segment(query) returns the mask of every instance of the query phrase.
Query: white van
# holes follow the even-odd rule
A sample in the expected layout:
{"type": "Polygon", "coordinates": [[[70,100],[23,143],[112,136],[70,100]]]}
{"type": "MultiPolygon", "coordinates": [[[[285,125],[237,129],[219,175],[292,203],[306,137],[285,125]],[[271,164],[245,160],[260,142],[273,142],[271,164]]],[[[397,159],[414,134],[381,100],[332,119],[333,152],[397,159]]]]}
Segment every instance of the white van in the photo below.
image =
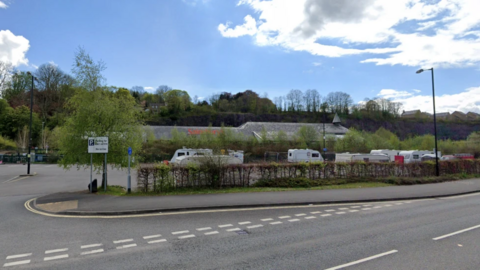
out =
{"type": "Polygon", "coordinates": [[[212,159],[216,162],[221,162],[221,164],[227,165],[242,164],[243,162],[241,159],[233,156],[221,155],[209,155],[208,157],[204,155],[198,155],[196,156],[182,156],[177,158],[175,164],[177,166],[185,166],[189,164],[193,164],[200,165],[204,162],[206,158],[211,159],[212,159]]]}
{"type": "Polygon", "coordinates": [[[309,162],[320,161],[324,161],[323,157],[322,156],[319,151],[315,150],[307,149],[289,149],[288,152],[288,162],[309,162]]]}
{"type": "Polygon", "coordinates": [[[391,162],[394,162],[395,160],[395,156],[398,156],[400,151],[398,150],[394,150],[383,149],[379,150],[371,150],[370,154],[383,154],[387,155],[390,159],[391,162]]]}
{"type": "Polygon", "coordinates": [[[212,149],[194,149],[185,148],[181,149],[177,149],[175,153],[169,163],[175,163],[177,159],[178,158],[184,156],[190,157],[191,156],[197,156],[208,155],[212,155],[213,153],[212,149]]]}
{"type": "MultiPolygon", "coordinates": [[[[422,155],[423,156],[427,154],[435,154],[435,152],[434,151],[418,150],[411,150],[409,151],[401,151],[399,154],[399,155],[404,157],[404,162],[405,164],[415,162],[421,162],[422,155]]],[[[441,151],[438,151],[438,157],[441,157],[441,151]]]]}
{"type": "Polygon", "coordinates": [[[350,153],[339,153],[341,154],[336,154],[335,162],[352,162],[361,161],[375,163],[385,162],[386,163],[390,162],[390,159],[388,155],[384,154],[364,154],[358,153],[354,154],[350,153]]]}

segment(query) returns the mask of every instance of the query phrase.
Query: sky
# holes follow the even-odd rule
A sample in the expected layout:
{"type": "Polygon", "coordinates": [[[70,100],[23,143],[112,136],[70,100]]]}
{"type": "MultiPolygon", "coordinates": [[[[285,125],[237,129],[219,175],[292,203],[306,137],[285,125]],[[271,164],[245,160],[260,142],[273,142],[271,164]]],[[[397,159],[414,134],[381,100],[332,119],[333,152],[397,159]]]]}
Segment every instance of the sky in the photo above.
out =
{"type": "Polygon", "coordinates": [[[10,62],[19,70],[33,71],[41,64],[54,63],[66,72],[70,72],[76,50],[81,46],[95,59],[106,63],[105,76],[109,85],[129,88],[139,85],[152,92],[161,84],[188,91],[190,95],[206,98],[214,93],[244,91],[249,89],[273,99],[278,96],[284,96],[292,89],[315,89],[323,96],[335,91],[342,91],[351,95],[355,103],[361,102],[366,98],[388,98],[396,102],[402,102],[404,110],[433,111],[431,70],[416,75],[419,68],[434,68],[436,104],[437,112],[470,111],[480,113],[480,1],[476,0],[224,0],[117,0],[113,1],[101,0],[0,0],[0,60],[10,62]]]}

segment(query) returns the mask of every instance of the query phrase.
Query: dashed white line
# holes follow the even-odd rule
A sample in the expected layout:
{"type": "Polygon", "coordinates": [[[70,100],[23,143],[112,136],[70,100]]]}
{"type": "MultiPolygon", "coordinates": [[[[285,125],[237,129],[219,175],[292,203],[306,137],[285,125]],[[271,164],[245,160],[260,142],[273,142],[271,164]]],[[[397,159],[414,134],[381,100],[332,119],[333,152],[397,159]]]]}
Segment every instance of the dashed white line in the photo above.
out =
{"type": "Polygon", "coordinates": [[[168,240],[164,239],[159,239],[157,240],[149,241],[148,244],[153,244],[158,243],[165,242],[168,240]]]}
{"type": "Polygon", "coordinates": [[[352,206],[349,208],[360,208],[362,206],[352,206]]]}
{"type": "Polygon", "coordinates": [[[216,231],[211,231],[213,232],[206,232],[205,235],[210,235],[217,234],[220,232],[216,231]]]}
{"type": "Polygon", "coordinates": [[[132,242],[134,240],[132,239],[122,239],[124,240],[118,240],[112,242],[115,244],[128,242],[132,242]]]}
{"type": "Polygon", "coordinates": [[[116,247],[116,249],[124,249],[128,248],[135,247],[138,245],[136,244],[127,244],[129,245],[125,245],[116,247]]]}
{"type": "Polygon", "coordinates": [[[68,251],[68,248],[63,248],[65,249],[61,249],[49,250],[45,251],[45,254],[48,254],[61,252],[68,251]]]}
{"type": "Polygon", "coordinates": [[[32,255],[32,253],[29,253],[25,254],[11,255],[6,257],[7,260],[12,259],[27,257],[32,255]]]}
{"type": "Polygon", "coordinates": [[[272,225],[282,224],[284,222],[278,221],[276,222],[269,223],[272,225]]]}
{"type": "Polygon", "coordinates": [[[335,214],[342,215],[340,214],[345,214],[347,212],[336,212],[335,214]]]}
{"type": "Polygon", "coordinates": [[[475,226],[468,228],[455,232],[441,236],[434,238],[432,239],[435,241],[439,240],[455,235],[472,230],[479,228],[480,228],[480,225],[476,225],[478,226],[475,226]]]}
{"type": "Polygon", "coordinates": [[[284,219],[289,218],[292,216],[280,216],[279,219],[284,219]]]}
{"type": "Polygon", "coordinates": [[[19,261],[15,262],[7,263],[4,264],[3,267],[7,267],[12,266],[21,265],[30,263],[30,260],[22,260],[24,261],[19,261]]]}
{"type": "Polygon", "coordinates": [[[246,221],[244,222],[240,222],[237,224],[242,225],[251,224],[251,222],[250,221],[246,221]]]}
{"type": "Polygon", "coordinates": [[[360,210],[371,210],[371,208],[363,208],[360,210]]]}
{"type": "Polygon", "coordinates": [[[225,230],[228,232],[239,231],[242,229],[238,228],[231,228],[233,229],[229,229],[225,230]]]}
{"type": "Polygon", "coordinates": [[[334,212],[336,210],[332,209],[329,209],[325,210],[325,212],[334,212]]]}
{"type": "Polygon", "coordinates": [[[331,214],[322,214],[321,217],[324,217],[331,216],[331,214]]]}
{"type": "Polygon", "coordinates": [[[301,216],[306,216],[306,214],[304,213],[300,213],[302,214],[296,214],[294,215],[298,217],[301,216]]]}
{"type": "Polygon", "coordinates": [[[104,244],[99,243],[95,244],[85,245],[81,246],[81,249],[84,249],[89,248],[102,246],[104,244]]]}
{"type": "Polygon", "coordinates": [[[369,207],[373,205],[370,204],[366,204],[361,206],[365,207],[369,207]]]}
{"type": "Polygon", "coordinates": [[[359,210],[351,210],[348,212],[354,213],[355,212],[359,212],[359,210]]]}
{"type": "Polygon", "coordinates": [[[397,250],[391,250],[391,251],[383,253],[369,257],[359,260],[345,264],[330,268],[326,269],[327,270],[336,270],[341,269],[354,265],[361,263],[378,258],[388,255],[398,252],[397,250]]]}
{"type": "Polygon", "coordinates": [[[260,227],[264,227],[262,226],[264,225],[261,224],[257,225],[247,226],[248,229],[259,228],[260,227]]]}
{"type": "Polygon", "coordinates": [[[408,201],[406,202],[403,203],[409,204],[413,202],[411,201],[408,201]]]}
{"type": "Polygon", "coordinates": [[[273,221],[273,219],[271,218],[267,218],[265,219],[261,219],[261,221],[273,221]]]}
{"type": "Polygon", "coordinates": [[[100,253],[104,252],[104,249],[96,249],[98,250],[94,250],[83,252],[82,251],[81,255],[88,255],[93,254],[100,253]]]}
{"type": "Polygon", "coordinates": [[[230,224],[226,224],[222,225],[218,225],[219,228],[231,227],[234,225],[230,224]]]}
{"type": "Polygon", "coordinates": [[[320,211],[316,211],[312,212],[309,213],[313,214],[318,214],[322,212],[320,211]]]}
{"type": "Polygon", "coordinates": [[[374,206],[376,207],[372,207],[375,209],[382,208],[382,206],[374,206]]]}
{"type": "Polygon", "coordinates": [[[395,203],[395,205],[402,205],[404,203],[395,203]]]}
{"type": "Polygon", "coordinates": [[[178,231],[172,232],[172,235],[182,234],[189,233],[189,231],[187,230],[183,231],[178,231]]]}
{"type": "Polygon", "coordinates": [[[389,207],[394,206],[390,204],[386,204],[386,205],[383,206],[385,207],[389,207]]]}
{"type": "Polygon", "coordinates": [[[198,228],[195,230],[200,231],[210,230],[213,228],[209,227],[205,227],[203,228],[198,228]]]}
{"type": "Polygon", "coordinates": [[[350,208],[338,208],[338,210],[348,210],[350,208]]]}
{"type": "Polygon", "coordinates": [[[67,258],[70,256],[67,254],[62,254],[64,255],[60,255],[49,257],[45,257],[44,260],[45,261],[55,260],[60,259],[67,258]]]}
{"type": "Polygon", "coordinates": [[[197,237],[193,234],[188,235],[180,236],[179,235],[178,239],[183,239],[197,237]]]}
{"type": "Polygon", "coordinates": [[[158,238],[162,236],[159,234],[157,235],[144,236],[143,239],[147,239],[158,238]]]}
{"type": "Polygon", "coordinates": [[[296,222],[301,220],[299,219],[291,219],[287,221],[291,222],[296,222]]]}

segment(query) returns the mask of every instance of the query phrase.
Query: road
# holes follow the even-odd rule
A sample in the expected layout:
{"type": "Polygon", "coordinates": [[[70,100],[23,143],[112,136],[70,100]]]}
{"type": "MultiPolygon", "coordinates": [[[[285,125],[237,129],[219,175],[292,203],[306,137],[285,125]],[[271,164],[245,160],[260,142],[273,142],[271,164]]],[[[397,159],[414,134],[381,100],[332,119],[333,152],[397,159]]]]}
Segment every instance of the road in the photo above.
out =
{"type": "MultiPolygon", "coordinates": [[[[350,269],[479,269],[480,235],[480,195],[475,194],[450,198],[410,201],[334,205],[283,207],[279,208],[208,211],[193,213],[166,213],[133,218],[55,218],[31,213],[24,206],[25,201],[38,196],[58,191],[73,191],[85,187],[90,171],[76,171],[70,175],[56,168],[36,165],[37,176],[12,182],[3,183],[13,174],[25,167],[0,167],[0,268],[9,269],[350,269]]],[[[112,172],[111,183],[124,183],[123,172],[112,172]]]]}

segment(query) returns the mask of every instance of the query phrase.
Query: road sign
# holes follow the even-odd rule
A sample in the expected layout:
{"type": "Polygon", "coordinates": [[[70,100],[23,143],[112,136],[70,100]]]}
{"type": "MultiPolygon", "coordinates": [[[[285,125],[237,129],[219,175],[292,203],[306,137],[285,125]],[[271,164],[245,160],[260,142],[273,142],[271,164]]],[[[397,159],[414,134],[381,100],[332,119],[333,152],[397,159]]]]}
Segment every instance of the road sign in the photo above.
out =
{"type": "Polygon", "coordinates": [[[89,137],[88,140],[88,153],[108,153],[108,137],[89,137]]]}
{"type": "Polygon", "coordinates": [[[323,151],[326,152],[327,152],[327,148],[324,148],[323,151]]]}
{"type": "Polygon", "coordinates": [[[128,155],[131,156],[132,154],[132,149],[130,146],[128,149],[128,155]]]}

